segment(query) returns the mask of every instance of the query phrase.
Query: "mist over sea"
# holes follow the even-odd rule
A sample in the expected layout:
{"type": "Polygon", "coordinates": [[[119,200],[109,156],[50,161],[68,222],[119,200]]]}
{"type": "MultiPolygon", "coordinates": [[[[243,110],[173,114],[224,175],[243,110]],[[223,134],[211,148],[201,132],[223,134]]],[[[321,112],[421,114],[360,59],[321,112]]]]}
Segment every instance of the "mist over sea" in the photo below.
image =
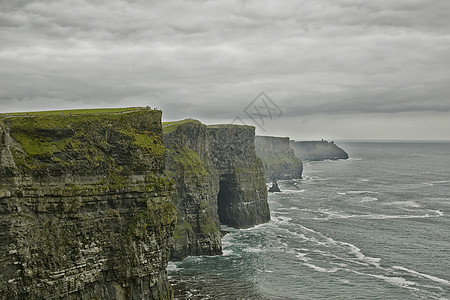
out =
{"type": "Polygon", "coordinates": [[[182,262],[170,263],[167,269],[178,299],[450,299],[450,143],[387,143],[354,142],[337,144],[348,152],[351,158],[347,160],[315,162],[305,163],[303,179],[278,182],[283,193],[268,194],[272,220],[268,223],[246,230],[227,229],[231,232],[223,238],[224,255],[212,257],[189,257],[182,262]]]}

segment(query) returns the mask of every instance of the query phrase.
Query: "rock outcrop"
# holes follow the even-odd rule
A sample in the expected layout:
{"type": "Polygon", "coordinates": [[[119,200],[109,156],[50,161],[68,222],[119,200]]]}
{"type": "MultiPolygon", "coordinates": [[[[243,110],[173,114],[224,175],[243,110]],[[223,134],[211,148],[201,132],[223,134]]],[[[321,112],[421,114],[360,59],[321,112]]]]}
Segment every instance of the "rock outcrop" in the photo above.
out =
{"type": "Polygon", "coordinates": [[[348,154],[341,148],[337,146],[334,142],[323,141],[291,141],[290,144],[296,155],[297,156],[304,161],[314,161],[327,160],[348,159],[348,154]]]}
{"type": "Polygon", "coordinates": [[[182,259],[189,255],[212,255],[221,253],[221,244],[220,223],[237,228],[245,228],[269,221],[270,215],[267,199],[267,192],[264,177],[264,171],[261,160],[255,156],[254,141],[255,137],[254,128],[249,126],[227,125],[206,126],[195,120],[187,120],[164,125],[164,142],[168,150],[166,165],[169,176],[176,181],[176,191],[174,195],[174,202],[177,208],[178,218],[174,236],[174,246],[172,252],[172,259],[182,259]]]}
{"type": "Polygon", "coordinates": [[[260,157],[264,164],[266,181],[286,179],[295,179],[302,178],[303,165],[301,160],[295,155],[293,150],[290,146],[290,142],[288,137],[257,136],[255,137],[255,147],[257,156],[260,157]]]}
{"type": "Polygon", "coordinates": [[[173,182],[163,175],[165,164],[165,149],[162,142],[161,112],[146,108],[121,114],[97,114],[65,116],[8,117],[0,119],[0,254],[0,299],[173,299],[173,294],[167,278],[166,268],[169,258],[170,243],[176,220],[176,210],[170,198],[173,182]]]}
{"type": "Polygon", "coordinates": [[[281,191],[276,180],[273,180],[272,185],[269,189],[268,191],[273,193],[274,192],[281,192],[281,191]]]}

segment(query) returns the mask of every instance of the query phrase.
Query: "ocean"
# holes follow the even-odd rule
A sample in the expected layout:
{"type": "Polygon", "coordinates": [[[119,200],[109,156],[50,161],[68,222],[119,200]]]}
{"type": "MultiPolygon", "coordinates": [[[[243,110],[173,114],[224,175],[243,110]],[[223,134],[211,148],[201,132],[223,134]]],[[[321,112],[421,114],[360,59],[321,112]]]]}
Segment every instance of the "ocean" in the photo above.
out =
{"type": "Polygon", "coordinates": [[[347,160],[312,162],[305,163],[303,179],[280,181],[281,193],[268,194],[272,221],[250,229],[240,230],[225,228],[231,232],[223,238],[224,255],[209,257],[189,257],[182,262],[170,262],[168,268],[170,280],[174,287],[176,299],[450,299],[450,143],[411,143],[354,142],[337,144],[348,152],[351,158],[347,160]]]}

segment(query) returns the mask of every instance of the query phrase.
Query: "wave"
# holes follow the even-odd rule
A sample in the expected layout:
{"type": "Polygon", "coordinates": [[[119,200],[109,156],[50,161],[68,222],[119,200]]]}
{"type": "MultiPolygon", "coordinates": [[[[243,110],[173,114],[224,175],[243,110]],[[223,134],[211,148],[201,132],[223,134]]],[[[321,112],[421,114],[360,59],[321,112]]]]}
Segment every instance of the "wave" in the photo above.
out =
{"type": "Polygon", "coordinates": [[[393,266],[392,269],[404,271],[411,274],[421,277],[423,277],[440,284],[449,285],[450,287],[450,281],[443,279],[439,278],[435,276],[422,273],[399,266],[393,266]]]}
{"type": "Polygon", "coordinates": [[[284,189],[280,194],[290,195],[295,194],[303,193],[307,191],[303,189],[291,190],[284,189]]]}
{"type": "Polygon", "coordinates": [[[423,183],[423,185],[430,186],[432,186],[436,184],[440,184],[449,183],[450,181],[450,180],[440,180],[442,181],[437,181],[427,182],[423,183]]]}
{"type": "Polygon", "coordinates": [[[233,254],[233,250],[229,249],[222,249],[222,256],[231,256],[229,255],[233,254]]]}
{"type": "Polygon", "coordinates": [[[361,203],[365,203],[369,202],[378,201],[378,198],[374,197],[370,197],[366,196],[365,198],[364,196],[360,202],[361,203]]]}
{"type": "Polygon", "coordinates": [[[361,161],[364,159],[355,157],[351,157],[346,160],[348,161],[361,161]]]}
{"type": "Polygon", "coordinates": [[[386,205],[392,205],[404,207],[409,207],[418,208],[422,206],[416,202],[411,200],[406,200],[408,201],[396,201],[384,203],[386,205]]]}
{"type": "Polygon", "coordinates": [[[317,266],[313,264],[308,263],[304,263],[304,265],[316,271],[326,273],[333,273],[339,270],[338,268],[334,268],[328,269],[317,266]]]}
{"type": "Polygon", "coordinates": [[[372,191],[361,191],[355,190],[357,191],[346,191],[347,194],[378,194],[378,192],[372,191]]]}
{"type": "MultiPolygon", "coordinates": [[[[285,224],[292,220],[292,218],[286,217],[280,216],[282,217],[276,217],[270,220],[269,224],[285,224]]],[[[244,230],[246,230],[253,229],[251,228],[247,229],[244,230]]],[[[265,224],[260,224],[263,225],[265,224]]],[[[261,225],[256,225],[259,226],[261,225]]]]}
{"type": "Polygon", "coordinates": [[[175,262],[169,261],[166,269],[169,272],[175,272],[180,270],[183,269],[177,266],[181,264],[181,262],[175,262]]]}
{"type": "Polygon", "coordinates": [[[255,253],[259,253],[264,251],[265,250],[261,248],[257,248],[250,247],[243,249],[244,252],[255,253]]]}
{"type": "Polygon", "coordinates": [[[298,207],[293,207],[293,206],[288,208],[284,207],[279,208],[275,211],[272,212],[280,213],[278,212],[280,211],[285,211],[300,210],[308,210],[306,209],[301,209],[298,207]]]}
{"type": "MultiPolygon", "coordinates": [[[[411,288],[417,284],[416,282],[410,281],[402,277],[393,276],[389,276],[374,274],[360,272],[350,269],[344,269],[347,271],[355,273],[359,275],[367,276],[379,279],[381,279],[389,283],[400,287],[404,287],[411,288]]],[[[415,288],[412,289],[419,291],[419,289],[415,288]]]]}
{"type": "MultiPolygon", "coordinates": [[[[310,218],[314,220],[327,221],[335,219],[353,219],[374,220],[397,219],[413,219],[432,218],[441,217],[445,214],[439,210],[427,210],[433,214],[428,213],[421,215],[395,215],[375,214],[353,215],[349,215],[342,213],[326,210],[320,210],[316,212],[318,213],[325,214],[325,217],[316,217],[310,218]]],[[[374,201],[379,200],[376,198],[370,201],[374,201]]]]}

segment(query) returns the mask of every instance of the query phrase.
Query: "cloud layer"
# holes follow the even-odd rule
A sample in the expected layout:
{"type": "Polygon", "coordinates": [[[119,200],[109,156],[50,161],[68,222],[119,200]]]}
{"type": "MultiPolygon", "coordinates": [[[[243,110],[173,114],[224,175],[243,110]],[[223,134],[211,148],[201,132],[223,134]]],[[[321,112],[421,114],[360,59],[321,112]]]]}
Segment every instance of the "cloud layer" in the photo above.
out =
{"type": "Polygon", "coordinates": [[[450,9],[450,2],[446,0],[382,0],[374,1],[338,0],[334,1],[316,0],[285,1],[227,0],[207,1],[201,0],[137,1],[102,0],[16,1],[0,2],[0,111],[15,111],[20,110],[147,105],[164,109],[165,117],[173,119],[187,117],[233,120],[260,91],[265,91],[283,109],[285,118],[308,118],[319,114],[331,116],[360,116],[367,114],[450,113],[450,20],[447,14],[450,9]]]}

